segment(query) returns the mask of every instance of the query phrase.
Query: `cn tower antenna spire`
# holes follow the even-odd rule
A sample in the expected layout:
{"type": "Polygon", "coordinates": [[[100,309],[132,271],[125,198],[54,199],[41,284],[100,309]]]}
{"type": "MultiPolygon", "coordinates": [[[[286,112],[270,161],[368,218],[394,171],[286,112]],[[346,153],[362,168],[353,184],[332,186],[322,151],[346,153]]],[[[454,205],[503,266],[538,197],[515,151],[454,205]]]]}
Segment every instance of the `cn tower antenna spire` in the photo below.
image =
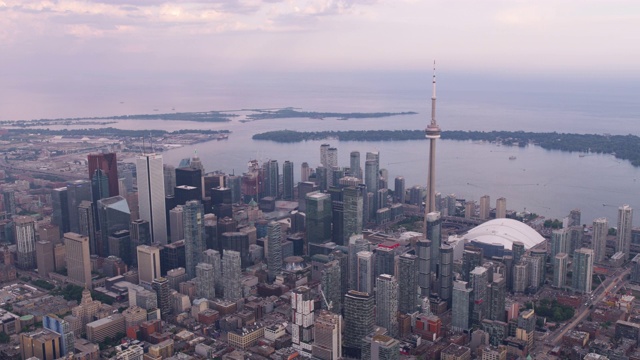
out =
{"type": "Polygon", "coordinates": [[[441,130],[436,121],[436,86],[435,59],[433,66],[432,86],[431,109],[431,121],[425,130],[426,136],[430,143],[428,170],[427,195],[425,203],[425,209],[424,232],[426,237],[427,214],[436,211],[435,200],[435,170],[436,148],[436,140],[441,137],[441,130]]]}

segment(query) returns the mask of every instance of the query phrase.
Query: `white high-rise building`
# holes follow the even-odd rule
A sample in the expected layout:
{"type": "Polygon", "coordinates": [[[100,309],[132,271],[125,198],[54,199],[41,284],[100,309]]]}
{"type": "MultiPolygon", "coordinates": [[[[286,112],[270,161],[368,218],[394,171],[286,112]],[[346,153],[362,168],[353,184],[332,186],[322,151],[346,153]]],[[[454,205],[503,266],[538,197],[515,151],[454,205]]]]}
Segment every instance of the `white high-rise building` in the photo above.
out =
{"type": "Polygon", "coordinates": [[[593,222],[592,247],[594,251],[594,261],[597,263],[604,261],[606,249],[606,240],[608,233],[608,222],[606,218],[597,218],[593,222]]]}
{"type": "Polygon", "coordinates": [[[165,198],[164,179],[163,160],[162,156],[154,153],[143,154],[137,158],[136,162],[139,212],[140,218],[149,222],[151,229],[151,243],[167,244],[167,231],[165,209],[165,198]]]}
{"type": "Polygon", "coordinates": [[[617,237],[616,248],[616,252],[623,252],[625,256],[624,257],[625,261],[629,259],[630,246],[631,240],[631,233],[632,225],[633,209],[628,205],[624,205],[619,208],[618,216],[617,237]]]}

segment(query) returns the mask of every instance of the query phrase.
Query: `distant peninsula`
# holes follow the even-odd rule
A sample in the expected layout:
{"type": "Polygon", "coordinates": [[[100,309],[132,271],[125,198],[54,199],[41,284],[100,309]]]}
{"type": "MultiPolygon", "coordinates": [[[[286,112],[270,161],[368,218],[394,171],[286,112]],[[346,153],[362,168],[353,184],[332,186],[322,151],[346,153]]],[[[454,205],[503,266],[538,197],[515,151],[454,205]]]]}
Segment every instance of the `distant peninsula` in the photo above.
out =
{"type": "Polygon", "coordinates": [[[33,134],[53,136],[76,137],[82,137],[86,136],[97,137],[127,137],[131,138],[142,137],[161,137],[167,135],[201,134],[204,135],[229,134],[230,130],[210,130],[206,129],[169,131],[156,129],[142,130],[120,129],[109,127],[97,129],[93,128],[77,129],[8,129],[0,134],[0,139],[4,137],[11,137],[17,135],[26,135],[33,134]]]}
{"type": "MultiPolygon", "coordinates": [[[[536,145],[548,150],[555,150],[584,153],[580,156],[585,156],[589,153],[614,155],[618,159],[630,161],[633,166],[640,167],[640,137],[633,135],[585,134],[573,134],[550,132],[545,133],[501,131],[482,132],[478,131],[442,131],[442,139],[464,141],[486,141],[505,145],[525,147],[529,144],[536,145]]],[[[424,130],[377,130],[300,132],[288,130],[281,130],[262,133],[253,135],[253,140],[267,140],[286,143],[292,143],[310,140],[336,139],[343,141],[392,141],[425,140],[424,130]]]]}
{"type": "Polygon", "coordinates": [[[239,120],[242,122],[246,122],[260,120],[275,119],[298,118],[303,118],[318,119],[322,120],[326,118],[336,118],[339,120],[343,120],[369,118],[379,118],[404,115],[414,115],[418,113],[414,112],[386,112],[364,113],[349,113],[327,112],[320,112],[302,111],[295,108],[284,108],[282,109],[271,110],[265,109],[250,109],[254,113],[246,116],[246,120],[239,120]]]}

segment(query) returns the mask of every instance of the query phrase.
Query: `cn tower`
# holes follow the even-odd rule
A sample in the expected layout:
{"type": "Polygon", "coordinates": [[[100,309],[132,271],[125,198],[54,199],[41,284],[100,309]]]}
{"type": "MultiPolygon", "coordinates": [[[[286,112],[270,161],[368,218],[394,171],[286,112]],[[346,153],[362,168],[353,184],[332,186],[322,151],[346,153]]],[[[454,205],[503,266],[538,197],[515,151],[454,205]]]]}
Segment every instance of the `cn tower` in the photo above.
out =
{"type": "Polygon", "coordinates": [[[435,63],[434,59],[433,80],[432,79],[431,115],[431,121],[425,130],[426,134],[426,138],[430,140],[429,165],[428,171],[427,196],[425,210],[425,219],[424,223],[425,235],[426,233],[426,216],[428,213],[436,211],[435,202],[435,167],[436,145],[436,139],[441,138],[441,130],[436,121],[436,86],[435,63]]]}

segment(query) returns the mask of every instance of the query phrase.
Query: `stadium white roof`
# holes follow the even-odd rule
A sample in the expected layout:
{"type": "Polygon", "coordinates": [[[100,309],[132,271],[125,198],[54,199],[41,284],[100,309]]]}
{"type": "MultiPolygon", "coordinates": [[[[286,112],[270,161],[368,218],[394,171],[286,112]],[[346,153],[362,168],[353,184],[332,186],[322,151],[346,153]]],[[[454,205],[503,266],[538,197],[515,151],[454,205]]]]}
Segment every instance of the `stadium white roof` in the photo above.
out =
{"type": "Polygon", "coordinates": [[[464,237],[467,241],[475,240],[487,244],[503,244],[505,249],[511,249],[513,241],[520,241],[525,245],[525,249],[529,249],[544,241],[544,238],[535,230],[524,223],[512,219],[503,218],[492,220],[484,223],[470,230],[464,237]]]}

